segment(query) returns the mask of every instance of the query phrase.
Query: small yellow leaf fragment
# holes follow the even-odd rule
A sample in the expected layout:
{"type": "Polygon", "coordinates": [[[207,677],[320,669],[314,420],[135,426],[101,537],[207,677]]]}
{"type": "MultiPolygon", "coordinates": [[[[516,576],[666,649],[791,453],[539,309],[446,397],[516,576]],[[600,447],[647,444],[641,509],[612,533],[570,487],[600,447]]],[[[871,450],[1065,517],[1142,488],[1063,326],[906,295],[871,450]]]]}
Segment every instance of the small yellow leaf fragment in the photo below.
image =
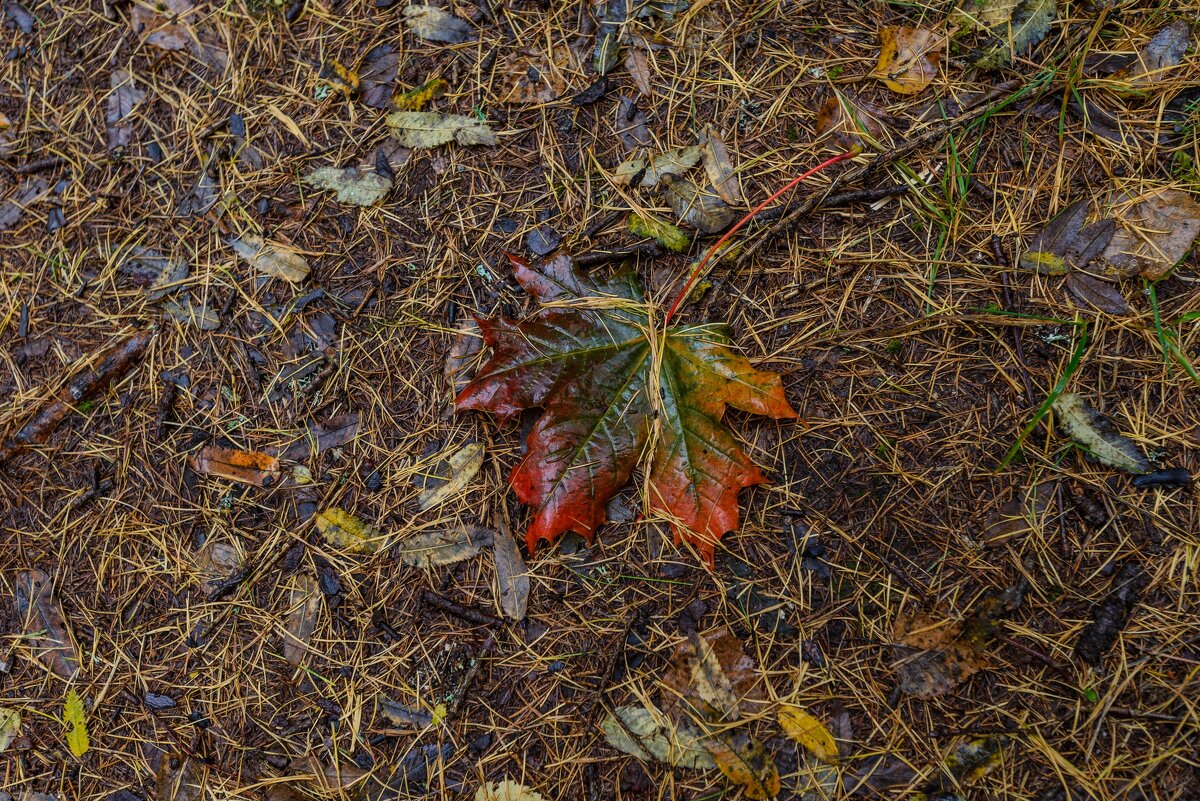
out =
{"type": "Polygon", "coordinates": [[[432,725],[436,726],[439,725],[445,721],[448,715],[447,709],[444,703],[438,703],[435,707],[432,713],[431,718],[432,725]]]}
{"type": "Polygon", "coordinates": [[[423,511],[443,503],[459,494],[481,469],[484,456],[484,446],[479,443],[469,443],[447,458],[444,470],[438,470],[418,496],[418,506],[423,511]]]}
{"type": "Polygon", "coordinates": [[[318,530],[328,543],[336,547],[355,553],[374,553],[379,549],[382,537],[377,529],[359,518],[338,507],[331,507],[317,514],[315,521],[318,530]]]}
{"type": "Polygon", "coordinates": [[[429,103],[444,96],[449,88],[448,82],[441,78],[434,78],[405,92],[394,95],[392,99],[392,104],[397,111],[423,111],[429,103]]]}
{"type": "Polygon", "coordinates": [[[64,704],[63,721],[65,725],[69,727],[67,733],[67,744],[72,754],[77,757],[83,756],[89,750],[89,739],[86,721],[86,714],[82,700],[74,688],[68,691],[64,704]]]}
{"type": "Polygon", "coordinates": [[[543,795],[510,779],[506,778],[498,783],[490,782],[484,785],[480,786],[475,796],[475,801],[546,801],[543,795]]]}
{"type": "Polygon", "coordinates": [[[802,708],[792,704],[783,704],[778,711],[778,721],[785,734],[805,748],[821,761],[830,764],[836,763],[838,759],[838,752],[836,740],[820,721],[802,708]]]}

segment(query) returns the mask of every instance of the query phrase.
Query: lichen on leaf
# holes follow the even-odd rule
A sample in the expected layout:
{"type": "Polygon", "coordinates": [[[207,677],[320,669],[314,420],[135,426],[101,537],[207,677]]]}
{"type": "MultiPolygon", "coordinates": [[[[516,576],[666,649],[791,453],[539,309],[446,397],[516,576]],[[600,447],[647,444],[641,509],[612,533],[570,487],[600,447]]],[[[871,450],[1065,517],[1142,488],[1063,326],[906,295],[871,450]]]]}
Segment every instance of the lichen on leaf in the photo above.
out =
{"type": "Polygon", "coordinates": [[[779,376],[754,369],[733,347],[725,326],[714,324],[675,325],[664,333],[651,323],[649,308],[635,276],[626,270],[605,281],[577,272],[570,257],[561,254],[534,265],[512,256],[516,280],[542,307],[525,320],[479,319],[479,325],[492,357],[456,398],[457,410],[487,410],[506,420],[522,410],[539,407],[545,410],[528,435],[527,453],[510,478],[518,498],[534,509],[526,540],[531,553],[540,539],[551,541],[572,530],[590,540],[605,517],[605,505],[628,481],[643,459],[648,459],[646,493],[647,511],[664,516],[674,524],[676,538],[693,544],[711,564],[715,543],[738,524],[738,490],[767,480],[721,422],[727,406],[779,419],[797,417],[785,397],[779,376]]]}

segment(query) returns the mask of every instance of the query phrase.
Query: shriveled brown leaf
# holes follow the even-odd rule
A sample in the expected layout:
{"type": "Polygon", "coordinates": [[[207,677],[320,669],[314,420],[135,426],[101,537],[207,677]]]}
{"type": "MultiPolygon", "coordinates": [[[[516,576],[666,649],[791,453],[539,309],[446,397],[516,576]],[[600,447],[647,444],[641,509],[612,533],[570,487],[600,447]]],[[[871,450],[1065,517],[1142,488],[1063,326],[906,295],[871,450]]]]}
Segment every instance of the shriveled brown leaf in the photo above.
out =
{"type": "Polygon", "coordinates": [[[1059,484],[1057,480],[1052,479],[1039,482],[1031,487],[1018,489],[1012,498],[996,513],[990,518],[982,537],[985,542],[993,544],[1027,534],[1036,535],[1045,530],[1046,517],[1057,494],[1059,484]]]}
{"type": "Polygon", "coordinates": [[[132,139],[132,129],[126,119],[137,105],[143,102],[146,96],[145,92],[137,86],[132,77],[126,70],[115,69],[110,76],[110,91],[106,107],[106,118],[109,150],[115,150],[127,147],[132,139]]]}
{"type": "Polygon", "coordinates": [[[322,422],[310,421],[306,422],[303,434],[278,455],[285,459],[296,461],[305,461],[312,455],[341,447],[353,441],[359,433],[360,416],[356,411],[331,417],[322,422]]]}
{"type": "Polygon", "coordinates": [[[483,343],[482,334],[477,323],[472,318],[457,331],[446,358],[444,369],[444,376],[451,388],[453,396],[457,396],[469,382],[471,377],[482,362],[483,343]]]}
{"type": "Polygon", "coordinates": [[[460,494],[482,466],[485,448],[479,443],[470,443],[448,455],[421,476],[423,488],[417,499],[420,510],[426,510],[443,503],[460,494]]]}
{"type": "Polygon", "coordinates": [[[193,470],[202,475],[208,475],[261,487],[268,487],[277,484],[282,474],[278,458],[262,452],[242,451],[209,443],[189,458],[193,470]]]}
{"type": "Polygon", "coordinates": [[[571,49],[565,45],[557,45],[549,56],[535,49],[524,49],[507,55],[500,73],[504,76],[499,92],[501,104],[543,104],[552,102],[560,97],[566,90],[566,82],[563,76],[564,71],[569,70],[572,60],[571,49]]]}
{"type": "Polygon", "coordinates": [[[187,29],[190,14],[195,8],[190,0],[135,0],[130,15],[130,21],[134,32],[146,43],[165,50],[175,51],[187,49],[194,39],[187,29]]]}
{"type": "Polygon", "coordinates": [[[960,622],[938,621],[922,614],[914,616],[901,615],[896,621],[894,634],[896,665],[901,691],[922,698],[931,698],[943,694],[987,666],[985,656],[974,643],[964,636],[965,626],[960,622]]]}
{"type": "Polygon", "coordinates": [[[638,90],[644,95],[650,95],[652,91],[649,62],[645,52],[638,48],[632,47],[627,50],[624,65],[627,71],[629,71],[638,90]]]}
{"type": "Polygon", "coordinates": [[[501,530],[493,538],[493,549],[500,604],[502,610],[506,616],[515,621],[524,619],[528,606],[530,587],[530,580],[527,566],[521,554],[516,541],[506,526],[501,526],[501,530]]]}
{"type": "Polygon", "coordinates": [[[1064,283],[1068,294],[1078,307],[1095,309],[1109,315],[1120,316],[1128,315],[1131,310],[1125,298],[1116,287],[1083,273],[1068,274],[1064,283]]]}
{"type": "Polygon", "coordinates": [[[483,527],[461,525],[448,530],[429,531],[409,537],[397,543],[395,549],[396,556],[401,563],[410,566],[427,568],[451,564],[471,558],[481,553],[482,549],[493,542],[495,533],[483,527]]]}
{"type": "Polygon", "coordinates": [[[205,781],[204,768],[189,757],[180,753],[171,753],[162,756],[159,768],[155,777],[155,801],[201,801],[204,795],[205,781]]]}
{"type": "Polygon", "coordinates": [[[359,69],[360,89],[363,103],[374,108],[382,108],[386,107],[393,92],[393,85],[398,75],[399,54],[395,48],[388,44],[380,44],[368,51],[359,69]]]}
{"type": "Polygon", "coordinates": [[[941,53],[944,37],[929,29],[903,26],[889,26],[881,30],[881,47],[876,66],[870,75],[880,80],[892,90],[902,94],[915,94],[927,87],[938,76],[941,53]]]}
{"type": "Polygon", "coordinates": [[[257,235],[248,234],[240,238],[230,238],[229,243],[236,253],[254,269],[268,276],[277,277],[293,283],[300,283],[309,275],[310,269],[307,261],[303,256],[280,245],[265,241],[257,235]]]}
{"type": "Polygon", "coordinates": [[[308,650],[312,635],[315,630],[321,603],[321,594],[316,581],[310,576],[301,574],[294,577],[288,593],[288,611],[282,647],[284,658],[294,666],[299,666],[308,650]]]}
{"type": "Polygon", "coordinates": [[[678,217],[681,223],[706,233],[716,233],[722,231],[734,222],[737,215],[711,188],[702,190],[691,181],[671,173],[667,173],[662,176],[664,198],[678,217]]]}
{"type": "Polygon", "coordinates": [[[432,715],[404,705],[392,699],[382,696],[377,699],[377,708],[380,715],[394,726],[419,729],[430,726],[433,722],[432,715]]]}
{"type": "Polygon", "coordinates": [[[53,672],[63,678],[72,679],[80,669],[78,650],[68,630],[61,606],[53,597],[51,579],[43,572],[35,568],[18,573],[16,580],[16,610],[24,622],[24,631],[42,662],[53,672]]]}
{"type": "Polygon", "coordinates": [[[753,661],[746,653],[740,640],[728,628],[722,627],[705,633],[702,637],[694,634],[676,647],[663,682],[673,692],[668,704],[668,710],[691,698],[697,699],[723,719],[736,719],[742,711],[751,712],[751,702],[761,697],[757,687],[758,677],[753,661]]]}
{"type": "Polygon", "coordinates": [[[1163,276],[1188,253],[1200,232],[1200,204],[1183,190],[1164,189],[1145,194],[1136,200],[1120,199],[1113,210],[1119,226],[1100,258],[1105,267],[1115,273],[1123,275],[1139,275],[1150,280],[1157,280],[1163,276]]]}
{"type": "Polygon", "coordinates": [[[880,142],[884,135],[883,111],[876,106],[851,94],[834,91],[818,111],[817,124],[817,137],[828,135],[830,142],[840,150],[869,147],[880,142]]]}

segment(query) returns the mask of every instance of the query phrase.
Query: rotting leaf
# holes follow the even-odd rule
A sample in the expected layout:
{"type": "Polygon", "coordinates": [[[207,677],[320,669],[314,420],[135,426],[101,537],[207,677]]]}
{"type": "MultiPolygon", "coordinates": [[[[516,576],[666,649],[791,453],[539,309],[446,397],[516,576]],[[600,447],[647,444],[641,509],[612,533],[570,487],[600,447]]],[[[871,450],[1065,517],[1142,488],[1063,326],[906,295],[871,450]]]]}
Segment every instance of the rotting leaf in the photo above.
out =
{"type": "Polygon", "coordinates": [[[282,474],[278,458],[262,452],[237,450],[210,443],[191,456],[189,460],[192,468],[197,474],[213,476],[260,487],[269,487],[277,484],[282,474]]]}
{"type": "Polygon", "coordinates": [[[750,701],[759,697],[756,687],[758,678],[753,661],[745,652],[741,641],[725,626],[707,632],[702,638],[694,632],[676,647],[669,668],[662,681],[675,695],[667,706],[673,711],[680,703],[701,709],[711,721],[737,719],[742,711],[750,712],[750,701]]]}
{"type": "Polygon", "coordinates": [[[20,734],[22,718],[19,710],[11,707],[0,707],[0,754],[6,751],[12,743],[20,734]]]}
{"type": "Polygon", "coordinates": [[[135,107],[146,99],[145,92],[136,85],[131,75],[125,70],[115,69],[110,76],[110,93],[107,101],[106,112],[108,147],[110,151],[127,148],[132,139],[132,130],[126,119],[135,107]]]}
{"type": "Polygon", "coordinates": [[[1131,201],[1127,198],[1119,200],[1114,210],[1120,225],[1100,258],[1105,268],[1119,275],[1139,274],[1150,280],[1156,280],[1167,274],[1189,251],[1200,232],[1200,205],[1184,190],[1165,189],[1147,195],[1136,201],[1131,201]]]}
{"type": "Polygon", "coordinates": [[[150,2],[135,2],[130,13],[130,21],[134,32],[146,43],[168,51],[177,51],[187,49],[193,40],[185,25],[187,16],[195,9],[190,0],[154,0],[150,2]]]}
{"type": "Polygon", "coordinates": [[[195,303],[189,295],[179,299],[169,299],[163,302],[161,307],[164,313],[181,324],[188,325],[203,331],[211,331],[219,329],[221,325],[221,319],[218,312],[204,303],[195,303]]]}
{"type": "Polygon", "coordinates": [[[396,111],[412,111],[417,112],[421,111],[431,102],[444,96],[449,88],[448,82],[441,78],[432,78],[408,91],[394,95],[391,102],[396,111]]]}
{"type": "Polygon", "coordinates": [[[1076,643],[1075,653],[1085,662],[1097,669],[1101,667],[1104,655],[1109,651],[1126,625],[1140,593],[1148,582],[1148,577],[1138,564],[1131,562],[1122,567],[1113,582],[1113,588],[1092,611],[1092,620],[1082,631],[1076,643]]]}
{"type": "Polygon", "coordinates": [[[950,15],[949,24],[966,32],[978,30],[990,31],[1008,23],[1022,0],[962,0],[959,5],[950,15]]]}
{"type": "Polygon", "coordinates": [[[390,44],[380,44],[368,51],[359,70],[361,97],[365,105],[375,108],[383,108],[387,106],[392,93],[392,85],[398,74],[399,54],[390,44]]]}
{"type": "Polygon", "coordinates": [[[942,36],[929,29],[903,26],[888,26],[881,30],[881,47],[876,66],[870,75],[880,80],[892,90],[902,94],[914,94],[924,89],[939,75],[940,49],[944,41],[942,36]]]}
{"type": "Polygon", "coordinates": [[[1154,468],[1135,443],[1117,432],[1109,420],[1076,393],[1065,393],[1054,400],[1052,407],[1056,415],[1058,424],[1065,434],[1078,445],[1105,465],[1136,474],[1151,473],[1154,468]]]}
{"type": "Polygon", "coordinates": [[[682,223],[705,233],[717,233],[728,227],[736,217],[736,212],[711,190],[707,189],[701,190],[694,182],[671,173],[664,173],[663,178],[663,191],[665,199],[682,223]]]}
{"type": "Polygon", "coordinates": [[[817,122],[817,137],[828,135],[834,146],[842,150],[861,148],[879,143],[882,138],[884,130],[882,120],[883,112],[877,107],[850,94],[844,94],[835,90],[818,111],[817,122]]]}
{"type": "Polygon", "coordinates": [[[300,574],[294,577],[288,593],[288,612],[282,646],[284,658],[294,666],[299,666],[308,650],[310,641],[316,627],[321,601],[321,594],[316,581],[310,575],[300,574]]]}
{"type": "Polygon", "coordinates": [[[86,713],[83,702],[73,686],[67,693],[64,704],[63,721],[68,728],[66,736],[68,748],[75,757],[82,757],[89,749],[89,738],[86,719],[86,713]]]}
{"type": "Polygon", "coordinates": [[[381,200],[392,188],[392,179],[373,170],[364,170],[354,166],[342,168],[326,166],[317,168],[302,178],[302,183],[320,190],[335,191],[339,203],[361,206],[371,206],[381,200]]]}
{"type": "Polygon", "coordinates": [[[497,143],[496,135],[485,122],[474,117],[436,112],[398,111],[387,116],[387,124],[392,128],[394,137],[405,147],[416,149],[430,149],[454,141],[463,146],[480,145],[492,146],[497,143]]]}
{"type": "Polygon", "coordinates": [[[1085,227],[1075,236],[1066,249],[1065,260],[1068,265],[1077,269],[1082,269],[1103,253],[1114,235],[1116,228],[1115,220],[1108,218],[1090,224],[1085,227]]]}
{"type": "Polygon", "coordinates": [[[471,558],[481,553],[482,549],[494,541],[495,533],[488,529],[478,526],[459,525],[451,529],[430,531],[412,536],[398,542],[395,547],[395,555],[402,564],[409,566],[427,568],[452,564],[471,558]]]}
{"type": "Polygon", "coordinates": [[[605,717],[600,726],[608,743],[618,750],[644,760],[653,759],[676,767],[707,770],[717,766],[701,743],[699,734],[685,719],[674,725],[661,711],[640,706],[622,706],[615,709],[605,717]]]}
{"type": "Polygon", "coordinates": [[[0,229],[9,229],[15,227],[20,221],[28,207],[48,192],[49,184],[45,179],[38,177],[26,179],[19,184],[11,197],[0,205],[0,229]]]}
{"type": "Polygon", "coordinates": [[[679,253],[686,251],[691,241],[687,234],[663,218],[647,211],[644,215],[635,213],[630,215],[628,226],[631,233],[640,237],[652,238],[669,251],[679,253]]]}
{"type": "Polygon", "coordinates": [[[1006,735],[991,735],[966,742],[956,748],[945,760],[945,765],[953,777],[961,784],[972,784],[992,772],[1000,764],[1004,749],[1010,741],[1006,735]]]}
{"type": "Polygon", "coordinates": [[[370,524],[338,507],[330,507],[318,513],[315,517],[315,524],[322,537],[333,546],[353,553],[366,554],[374,553],[381,548],[386,537],[370,524]]]}
{"type": "Polygon", "coordinates": [[[627,51],[624,63],[625,69],[630,73],[637,88],[644,95],[650,95],[652,92],[650,66],[645,52],[639,48],[631,48],[627,51]]]}
{"type": "Polygon", "coordinates": [[[422,489],[417,498],[418,507],[423,511],[443,503],[460,493],[478,472],[483,463],[484,447],[479,443],[469,443],[458,450],[442,459],[428,472],[421,475],[422,489]]]}
{"type": "Polygon", "coordinates": [[[903,692],[922,698],[930,698],[944,694],[986,666],[985,657],[976,643],[966,636],[966,626],[962,623],[934,620],[924,615],[908,616],[902,614],[897,619],[894,633],[896,664],[900,687],[903,692]]]}
{"type": "Polygon", "coordinates": [[[481,356],[483,351],[483,336],[473,317],[458,330],[447,354],[444,369],[444,376],[455,396],[464,389],[470,381],[470,377],[482,362],[481,356]]]}
{"type": "Polygon", "coordinates": [[[204,793],[204,780],[193,759],[179,753],[172,753],[163,756],[155,778],[155,797],[157,801],[200,801],[204,793]]]}
{"type": "Polygon", "coordinates": [[[240,238],[230,238],[229,243],[236,253],[254,269],[268,276],[278,277],[293,283],[302,282],[309,274],[310,268],[306,259],[297,253],[270,242],[266,242],[258,235],[248,234],[240,238]]]}
{"type": "Polygon", "coordinates": [[[473,38],[470,24],[442,8],[436,6],[419,4],[412,4],[405,7],[403,11],[404,22],[407,29],[426,41],[448,44],[461,44],[473,38]]]}
{"type": "Polygon", "coordinates": [[[1048,510],[1057,494],[1059,483],[1057,479],[1048,479],[1026,488],[1019,488],[1011,499],[996,513],[991,517],[983,533],[983,540],[989,544],[994,544],[1025,534],[1036,535],[1044,530],[1048,510]]]}
{"type": "Polygon", "coordinates": [[[1164,73],[1180,63],[1191,44],[1191,29],[1188,21],[1180,19],[1164,27],[1155,34],[1145,48],[1141,51],[1126,73],[1130,84],[1134,86],[1142,86],[1169,79],[1164,73]]]}
{"type": "Polygon", "coordinates": [[[1070,271],[1065,257],[1070,248],[1079,241],[1088,210],[1088,199],[1081,199],[1071,204],[1053,218],[1035,235],[1028,248],[1020,257],[1021,266],[1047,276],[1063,275],[1070,271]]]}
{"type": "Polygon", "coordinates": [[[1119,316],[1129,315],[1131,310],[1124,296],[1114,287],[1085,273],[1072,273],[1066,276],[1064,284],[1068,294],[1077,306],[1088,307],[1110,315],[1119,316]]]}
{"type": "Polygon", "coordinates": [[[528,436],[528,454],[512,474],[511,483],[519,499],[535,508],[525,539],[532,554],[541,538],[552,542],[568,530],[590,539],[605,517],[606,504],[626,483],[643,456],[655,409],[661,429],[648,473],[648,512],[664,512],[676,526],[676,536],[695,545],[710,564],[715,543],[738,524],[737,491],[766,479],[720,422],[727,405],[778,419],[795,417],[777,375],[755,369],[734,350],[726,327],[708,324],[676,326],[661,334],[650,332],[644,294],[628,269],[605,281],[576,271],[571,257],[561,254],[534,265],[513,257],[515,280],[543,306],[523,322],[501,318],[479,321],[492,358],[456,399],[456,408],[488,410],[506,420],[527,407],[545,409],[528,436]],[[648,335],[663,337],[653,347],[648,335]]]}
{"type": "Polygon", "coordinates": [[[61,607],[53,598],[51,582],[48,576],[40,570],[30,569],[19,573],[16,580],[15,597],[17,611],[24,621],[25,636],[30,640],[40,659],[53,672],[63,678],[70,679],[79,671],[80,663],[77,648],[69,633],[61,607]]]}
{"type": "Polygon", "coordinates": [[[499,783],[489,782],[479,787],[475,796],[475,801],[546,801],[545,797],[530,788],[516,782],[506,777],[499,783]]]}
{"type": "Polygon", "coordinates": [[[606,75],[618,62],[620,51],[620,41],[622,30],[631,13],[634,0],[604,0],[599,10],[595,44],[593,55],[593,67],[600,76],[606,75]]]}
{"type": "Polygon", "coordinates": [[[1023,0],[1014,12],[1009,25],[999,27],[996,32],[1003,40],[985,50],[976,62],[977,66],[987,69],[996,69],[1005,65],[1015,56],[1024,55],[1041,41],[1048,33],[1056,15],[1056,0],[1023,0]]]}
{"type": "Polygon", "coordinates": [[[518,622],[524,619],[527,611],[531,584],[527,566],[510,531],[502,524],[501,531],[493,535],[493,554],[501,609],[507,617],[518,622]]]}
{"type": "Polygon", "coordinates": [[[393,725],[401,727],[419,729],[427,727],[433,724],[433,717],[429,714],[409,707],[389,698],[381,696],[377,699],[377,708],[380,715],[393,725]]]}
{"type": "Polygon", "coordinates": [[[293,442],[278,455],[285,459],[296,461],[306,461],[310,456],[343,446],[353,441],[358,435],[360,423],[360,416],[356,411],[330,417],[322,423],[310,420],[306,422],[304,431],[297,440],[293,442]]]}
{"type": "Polygon", "coordinates": [[[696,145],[666,151],[652,157],[640,182],[642,187],[651,187],[657,185],[667,173],[679,175],[695,166],[701,160],[701,147],[696,145]]]}
{"type": "Polygon", "coordinates": [[[744,788],[745,797],[756,801],[776,798],[781,789],[781,780],[773,757],[768,753],[764,744],[744,730],[740,729],[708,737],[703,742],[720,771],[735,784],[744,788]]]}
{"type": "Polygon", "coordinates": [[[710,183],[720,198],[731,206],[738,205],[744,202],[739,179],[731,161],[726,144],[712,125],[707,125],[700,137],[701,158],[710,183]]]}
{"type": "Polygon", "coordinates": [[[568,88],[561,72],[570,68],[572,54],[570,48],[565,45],[557,45],[552,50],[550,56],[531,48],[509,54],[505,60],[502,72],[504,79],[499,92],[501,104],[544,104],[557,100],[568,88]]]}
{"type": "Polygon", "coordinates": [[[816,718],[800,706],[785,703],[781,705],[777,713],[778,722],[786,735],[801,745],[817,759],[827,764],[835,764],[839,757],[837,742],[825,726],[816,718]]]}

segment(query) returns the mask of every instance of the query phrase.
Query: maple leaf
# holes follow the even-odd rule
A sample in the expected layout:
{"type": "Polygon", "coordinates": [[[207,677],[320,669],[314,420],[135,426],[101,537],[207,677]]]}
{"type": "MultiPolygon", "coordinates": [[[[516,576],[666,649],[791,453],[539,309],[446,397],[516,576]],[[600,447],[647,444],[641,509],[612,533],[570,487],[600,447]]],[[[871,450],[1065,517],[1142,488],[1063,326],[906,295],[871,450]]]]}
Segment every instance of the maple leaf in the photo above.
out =
{"type": "Polygon", "coordinates": [[[606,502],[622,488],[645,457],[649,458],[646,495],[649,511],[663,515],[673,522],[676,539],[692,542],[711,564],[716,541],[738,525],[738,490],[767,480],[720,422],[728,406],[778,419],[798,416],[786,400],[779,376],[754,369],[744,357],[734,352],[726,326],[714,324],[680,325],[662,332],[652,326],[648,306],[635,275],[627,269],[604,281],[575,271],[571,257],[562,254],[533,265],[510,255],[518,283],[542,306],[523,322],[501,317],[477,321],[492,357],[456,398],[456,409],[486,410],[506,419],[525,409],[540,407],[545,410],[528,435],[526,455],[510,477],[515,493],[535,510],[525,538],[531,553],[542,538],[551,542],[570,529],[590,540],[604,519],[606,502]]]}

